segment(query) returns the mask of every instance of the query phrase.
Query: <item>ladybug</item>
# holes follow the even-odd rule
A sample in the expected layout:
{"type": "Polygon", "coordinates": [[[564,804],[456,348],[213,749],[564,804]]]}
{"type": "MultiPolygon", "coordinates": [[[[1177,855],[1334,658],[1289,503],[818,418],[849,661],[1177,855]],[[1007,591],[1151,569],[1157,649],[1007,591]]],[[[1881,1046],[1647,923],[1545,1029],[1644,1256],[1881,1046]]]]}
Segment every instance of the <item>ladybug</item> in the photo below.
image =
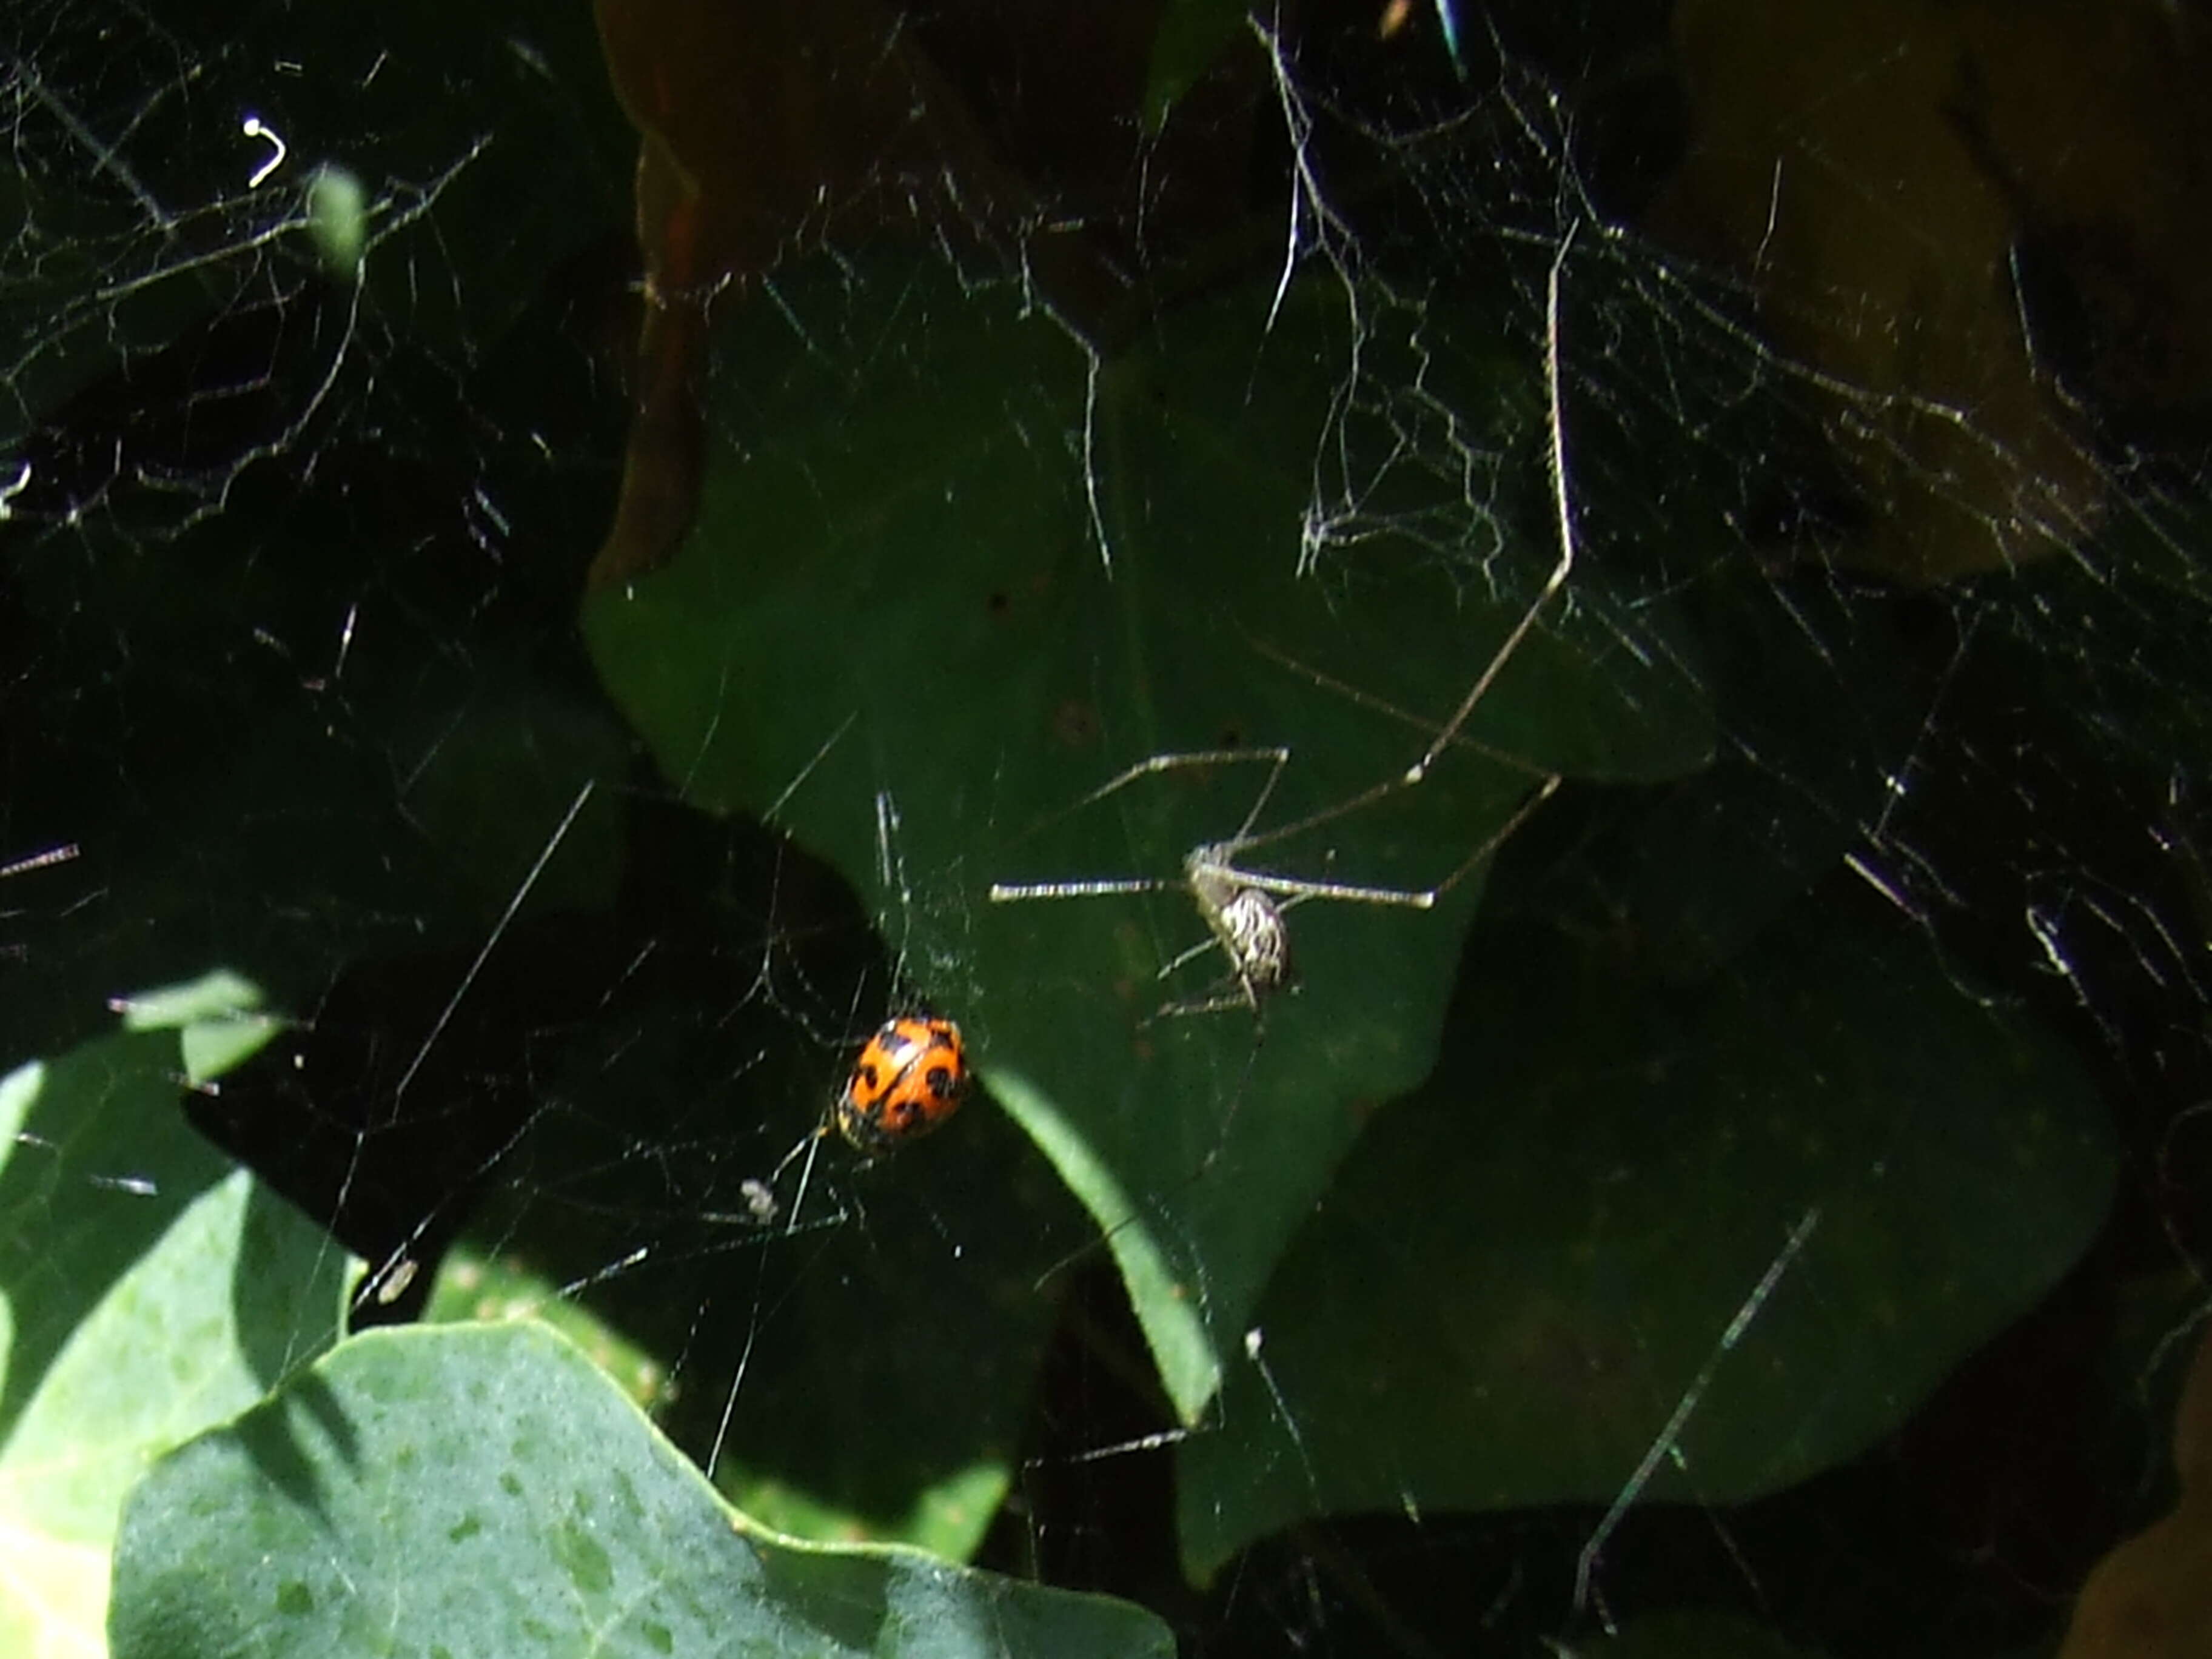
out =
{"type": "Polygon", "coordinates": [[[958,1108],[968,1080],[962,1035],[953,1021],[932,1016],[908,1016],[887,1020],[864,1045],[833,1110],[836,1127],[848,1142],[868,1157],[881,1155],[942,1125],[958,1108]]]}

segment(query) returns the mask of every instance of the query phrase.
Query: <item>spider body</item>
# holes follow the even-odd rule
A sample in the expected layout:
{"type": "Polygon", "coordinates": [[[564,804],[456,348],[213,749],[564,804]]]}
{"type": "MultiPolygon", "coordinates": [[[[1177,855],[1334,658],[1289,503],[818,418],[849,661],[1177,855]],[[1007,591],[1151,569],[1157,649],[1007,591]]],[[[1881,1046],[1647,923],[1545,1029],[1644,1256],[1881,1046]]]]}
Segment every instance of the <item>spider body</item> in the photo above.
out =
{"type": "Polygon", "coordinates": [[[1263,999],[1291,984],[1292,970],[1288,929],[1282,908],[1268,893],[1249,884],[1230,861],[1235,848],[1230,843],[1211,843],[1194,848],[1185,860],[1185,878],[1198,909],[1228,963],[1243,1002],[1256,1012],[1263,999]]]}

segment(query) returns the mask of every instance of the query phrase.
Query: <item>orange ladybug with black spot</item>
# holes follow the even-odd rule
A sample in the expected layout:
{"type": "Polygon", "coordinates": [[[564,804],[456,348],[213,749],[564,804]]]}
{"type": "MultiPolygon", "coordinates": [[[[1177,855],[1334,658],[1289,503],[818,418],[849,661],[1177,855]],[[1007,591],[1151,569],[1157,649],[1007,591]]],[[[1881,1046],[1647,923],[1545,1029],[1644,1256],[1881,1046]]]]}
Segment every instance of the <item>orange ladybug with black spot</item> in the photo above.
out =
{"type": "Polygon", "coordinates": [[[833,1109],[836,1128],[849,1144],[868,1157],[880,1156],[943,1125],[958,1109],[969,1081],[962,1035],[956,1023],[936,1016],[914,1015],[890,1018],[866,1041],[833,1109]]]}

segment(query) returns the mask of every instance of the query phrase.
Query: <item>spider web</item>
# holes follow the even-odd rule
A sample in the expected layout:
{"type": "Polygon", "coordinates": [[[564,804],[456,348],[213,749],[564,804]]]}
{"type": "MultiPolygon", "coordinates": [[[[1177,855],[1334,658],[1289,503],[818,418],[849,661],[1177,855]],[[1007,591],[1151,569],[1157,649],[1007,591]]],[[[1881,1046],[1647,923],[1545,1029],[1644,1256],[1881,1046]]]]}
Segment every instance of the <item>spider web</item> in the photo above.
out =
{"type": "MultiPolygon", "coordinates": [[[[1140,19],[975,7],[540,15],[19,5],[7,23],[8,222],[0,234],[0,531],[7,542],[0,893],[9,1065],[85,1052],[155,988],[234,974],[282,1028],[258,1055],[183,1091],[189,1121],[364,1261],[349,1325],[536,1315],[568,1329],[732,1500],[788,1533],[885,1540],[1151,1607],[1197,1650],[1583,1650],[1611,1638],[1823,1652],[2011,1651],[2054,1638],[2091,1564],[2167,1503],[2166,1424],[2204,1296],[2203,366],[2182,71],[2203,49],[2144,10],[2105,29],[1888,15],[1794,27],[1704,3],[1622,17],[1351,4],[1274,15],[1189,3],[1140,19]],[[1224,981],[1181,872],[1201,844],[1283,882],[1427,893],[1556,776],[1559,792],[1425,910],[1308,896],[1286,911],[1298,984],[1257,1010],[1162,1017],[1224,981]],[[921,1007],[960,1020],[978,1075],[948,1128],[875,1164],[812,1133],[874,1026],[921,1007]],[[1287,749],[1249,847],[1235,842],[1266,766],[1170,766],[1098,789],[1153,756],[1287,749]],[[992,884],[1162,887],[993,904],[992,884]]],[[[34,1182],[13,1297],[88,1295],[106,1276],[39,1231],[72,1203],[164,1205],[186,1181],[55,1108],[24,1119],[3,1182],[34,1182]]]]}

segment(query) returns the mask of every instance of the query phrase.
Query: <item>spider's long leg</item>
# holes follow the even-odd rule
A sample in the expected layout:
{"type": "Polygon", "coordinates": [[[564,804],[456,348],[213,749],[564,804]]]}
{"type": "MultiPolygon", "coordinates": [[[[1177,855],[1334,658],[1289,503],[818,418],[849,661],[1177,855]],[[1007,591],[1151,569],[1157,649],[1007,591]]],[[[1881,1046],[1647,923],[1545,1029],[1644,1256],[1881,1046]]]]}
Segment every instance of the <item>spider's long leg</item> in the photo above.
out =
{"type": "Polygon", "coordinates": [[[1547,279],[1546,320],[1546,372],[1549,424],[1548,469],[1553,487],[1559,556],[1546,583],[1425,753],[1405,775],[1406,784],[1418,783],[1456,734],[1532,629],[1540,612],[1564,586],[1575,563],[1577,545],[1566,476],[1560,363],[1560,306],[1563,269],[1578,226],[1571,223],[1558,247],[1547,279]]]}
{"type": "Polygon", "coordinates": [[[1211,951],[1220,948],[1219,941],[1210,936],[1205,939],[1189,947],[1174,957],[1159,969],[1155,978],[1165,981],[1187,963],[1211,951]]]}
{"type": "Polygon", "coordinates": [[[1548,458],[1559,549],[1559,558],[1541,589],[1496,650],[1487,665],[1420,757],[1402,774],[1389,777],[1346,799],[1254,836],[1239,837],[1242,850],[1284,840],[1365,806],[1395,792],[1420,783],[1444,750],[1457,741],[1460,731],[1521,647],[1551,600],[1562,590],[1575,564],[1577,545],[1566,476],[1560,366],[1560,306],[1563,269],[1577,229],[1571,225],[1560,242],[1549,272],[1547,293],[1546,367],[1550,429],[1548,458]]]}
{"type": "MultiPolygon", "coordinates": [[[[1317,669],[1295,657],[1279,647],[1244,629],[1245,641],[1257,653],[1353,705],[1376,712],[1401,725],[1432,737],[1437,728],[1429,720],[1370,691],[1317,669]]],[[[1535,776],[1544,775],[1546,769],[1534,762],[1462,733],[1452,741],[1455,746],[1494,763],[1535,776]]]]}
{"type": "Polygon", "coordinates": [[[1152,1018],[1155,1019],[1193,1017],[1212,1013],[1242,1011],[1253,1013],[1256,1020],[1261,1008],[1249,993],[1238,981],[1238,988],[1202,999],[1173,1002],[1164,1005],[1152,1018]]]}
{"type": "Polygon", "coordinates": [[[1552,773],[1530,792],[1511,815],[1432,890],[1437,896],[1442,896],[1492,855],[1555,793],[1563,781],[1560,775],[1552,773]]]}
{"type": "Polygon", "coordinates": [[[1173,890],[1183,887],[1182,881],[1159,878],[1122,878],[1020,884],[993,883],[988,894],[992,902],[998,902],[1028,900],[1128,895],[1173,890]]]}
{"type": "Polygon", "coordinates": [[[68,861],[79,856],[80,848],[76,844],[71,843],[58,846],[0,865],[0,878],[26,873],[68,861]]]}
{"type": "Polygon", "coordinates": [[[1239,828],[1235,841],[1243,842],[1261,815],[1289,760],[1291,750],[1286,747],[1278,747],[1272,750],[1273,763],[1259,792],[1239,828]]]}
{"type": "Polygon", "coordinates": [[[1272,895],[1299,899],[1338,900],[1419,909],[1431,908],[1440,889],[1418,890],[1321,881],[1247,871],[1238,868],[1229,872],[1237,884],[1272,895]]]}
{"type": "MultiPolygon", "coordinates": [[[[1287,747],[1223,749],[1157,754],[1134,764],[1088,793],[1057,816],[1061,816],[1099,801],[1144,777],[1182,768],[1269,762],[1277,774],[1290,757],[1287,747]]],[[[1272,775],[1262,797],[1273,786],[1272,775]]]]}
{"type": "Polygon", "coordinates": [[[1283,909],[1309,899],[1339,900],[1425,909],[1498,849],[1560,786],[1563,778],[1555,774],[1547,775],[1523,799],[1510,816],[1444,878],[1429,890],[1417,890],[1365,886],[1279,876],[1237,869],[1231,872],[1236,882],[1289,900],[1283,909]]]}
{"type": "MultiPolygon", "coordinates": [[[[1045,817],[1024,834],[1033,834],[1107,798],[1141,779],[1161,773],[1184,769],[1267,762],[1271,767],[1270,775],[1260,795],[1262,806],[1280,772],[1290,758],[1289,749],[1279,746],[1166,752],[1152,756],[1129,767],[1069,805],[1045,817]]],[[[1247,826],[1256,818],[1257,807],[1247,820],[1247,826]]],[[[1046,896],[1025,892],[1021,896],[1046,896]]]]}

